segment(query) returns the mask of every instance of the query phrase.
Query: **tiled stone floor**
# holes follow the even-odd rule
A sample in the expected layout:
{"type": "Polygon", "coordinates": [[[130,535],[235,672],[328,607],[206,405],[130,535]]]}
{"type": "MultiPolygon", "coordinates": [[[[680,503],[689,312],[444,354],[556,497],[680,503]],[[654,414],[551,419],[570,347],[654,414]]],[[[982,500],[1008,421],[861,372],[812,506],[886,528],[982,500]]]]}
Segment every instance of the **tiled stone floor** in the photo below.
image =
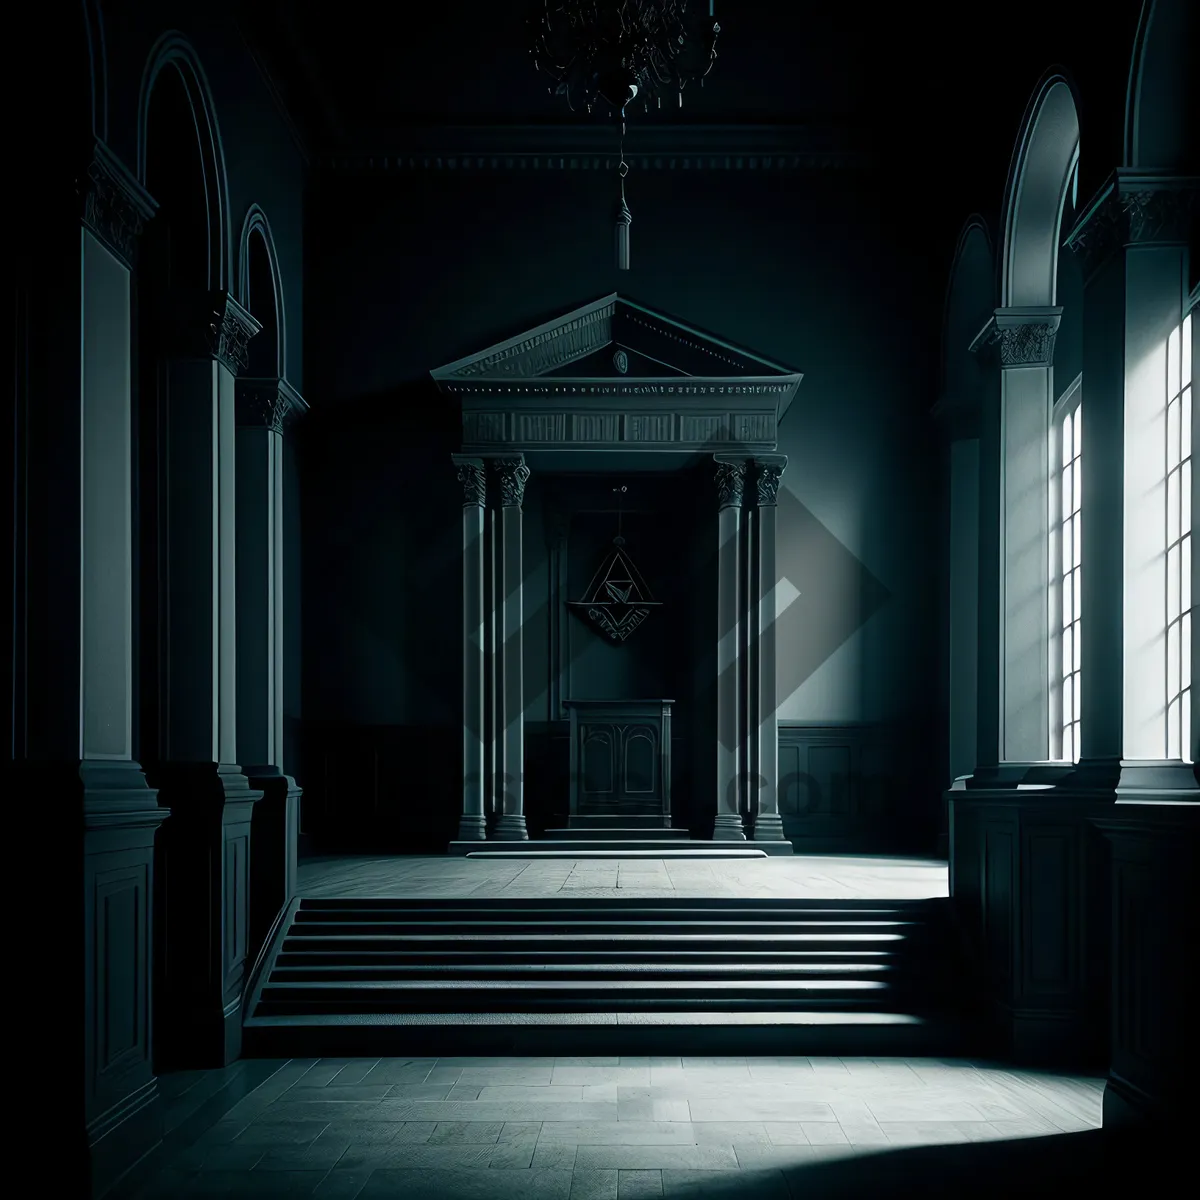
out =
{"type": "Polygon", "coordinates": [[[248,1061],[225,1070],[163,1076],[169,1130],[164,1146],[117,1195],[152,1200],[180,1197],[312,1197],[334,1200],[477,1198],[483,1200],[632,1200],[636,1197],[775,1197],[1011,1194],[1060,1169],[1071,1181],[1097,1161],[1102,1082],[1096,1078],[1035,1073],[963,1059],[643,1058],[495,1058],[248,1061]]]}
{"type": "Polygon", "coordinates": [[[948,896],[948,866],[944,860],[874,856],[796,856],[746,860],[508,859],[494,861],[445,856],[371,857],[349,856],[301,860],[299,876],[299,894],[310,897],[423,896],[440,898],[466,896],[532,897],[537,896],[662,896],[666,894],[699,897],[922,899],[948,896]]]}

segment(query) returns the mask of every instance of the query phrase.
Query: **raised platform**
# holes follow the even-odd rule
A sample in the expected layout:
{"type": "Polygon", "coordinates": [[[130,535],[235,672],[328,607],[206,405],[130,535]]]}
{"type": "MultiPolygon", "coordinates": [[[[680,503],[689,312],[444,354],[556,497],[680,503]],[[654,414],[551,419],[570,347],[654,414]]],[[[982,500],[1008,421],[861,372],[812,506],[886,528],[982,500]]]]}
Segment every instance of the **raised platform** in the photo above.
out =
{"type": "MultiPolygon", "coordinates": [[[[447,853],[477,857],[487,855],[570,858],[608,857],[613,858],[634,857],[690,858],[739,857],[761,858],[770,855],[792,855],[792,843],[785,841],[720,840],[655,837],[642,837],[643,831],[636,831],[636,836],[600,836],[600,831],[591,831],[580,839],[572,829],[569,836],[549,837],[524,841],[451,841],[447,853]]],[[[609,830],[608,834],[626,831],[609,830]]]]}

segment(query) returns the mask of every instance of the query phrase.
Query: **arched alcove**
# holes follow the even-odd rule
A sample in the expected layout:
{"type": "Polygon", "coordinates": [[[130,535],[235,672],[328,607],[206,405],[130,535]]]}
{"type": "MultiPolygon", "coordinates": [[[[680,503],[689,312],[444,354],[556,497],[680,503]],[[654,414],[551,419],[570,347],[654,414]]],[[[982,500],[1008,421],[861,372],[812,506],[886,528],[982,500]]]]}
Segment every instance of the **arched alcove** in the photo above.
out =
{"type": "Polygon", "coordinates": [[[1144,0],[1134,45],[1126,101],[1124,148],[1124,165],[1136,169],[1190,170],[1196,166],[1197,113],[1200,108],[1195,68],[1195,49],[1200,31],[1200,10],[1194,0],[1144,0]]]}
{"type": "Polygon", "coordinates": [[[261,378],[286,376],[286,320],[283,290],[272,231],[263,210],[257,205],[252,205],[244,220],[238,248],[238,301],[262,324],[262,329],[250,342],[248,376],[261,378]]]}
{"type": "Polygon", "coordinates": [[[98,0],[81,0],[82,22],[86,45],[86,62],[81,64],[85,68],[77,77],[81,86],[86,88],[92,133],[103,141],[107,141],[107,59],[103,15],[98,0]]]}
{"type": "Polygon", "coordinates": [[[1078,163],[1080,136],[1078,110],[1072,85],[1061,72],[1048,72],[1035,91],[1023,121],[1006,188],[1004,236],[1001,261],[1001,307],[1050,307],[1056,303],[1058,255],[1063,207],[1078,163]]]}

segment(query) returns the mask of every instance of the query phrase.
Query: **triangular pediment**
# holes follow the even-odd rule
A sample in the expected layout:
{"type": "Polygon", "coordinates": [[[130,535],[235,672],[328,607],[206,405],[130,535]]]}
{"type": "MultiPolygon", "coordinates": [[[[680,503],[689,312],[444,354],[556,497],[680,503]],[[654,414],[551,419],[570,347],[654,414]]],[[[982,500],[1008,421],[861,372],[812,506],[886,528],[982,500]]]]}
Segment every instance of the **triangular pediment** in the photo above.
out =
{"type": "Polygon", "coordinates": [[[430,372],[439,384],[528,380],[546,377],[586,380],[626,376],[632,379],[655,379],[685,376],[707,379],[792,378],[799,382],[799,373],[665,314],[613,293],[430,372]]]}

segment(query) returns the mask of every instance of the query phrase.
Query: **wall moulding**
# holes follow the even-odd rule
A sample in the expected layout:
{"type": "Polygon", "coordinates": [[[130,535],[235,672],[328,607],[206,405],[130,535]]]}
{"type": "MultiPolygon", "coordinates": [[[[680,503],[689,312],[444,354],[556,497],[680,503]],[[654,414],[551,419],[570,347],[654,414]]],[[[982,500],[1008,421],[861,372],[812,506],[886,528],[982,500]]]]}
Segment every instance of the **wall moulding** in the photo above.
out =
{"type": "MultiPolygon", "coordinates": [[[[611,125],[544,124],[491,127],[471,126],[435,126],[407,131],[403,143],[366,147],[316,158],[318,170],[361,173],[460,172],[467,174],[501,171],[612,171],[618,164],[616,133],[611,125]]],[[[631,125],[625,142],[625,158],[632,169],[648,171],[728,171],[763,175],[789,171],[816,172],[871,169],[875,159],[861,134],[845,129],[799,125],[631,125]]]]}

